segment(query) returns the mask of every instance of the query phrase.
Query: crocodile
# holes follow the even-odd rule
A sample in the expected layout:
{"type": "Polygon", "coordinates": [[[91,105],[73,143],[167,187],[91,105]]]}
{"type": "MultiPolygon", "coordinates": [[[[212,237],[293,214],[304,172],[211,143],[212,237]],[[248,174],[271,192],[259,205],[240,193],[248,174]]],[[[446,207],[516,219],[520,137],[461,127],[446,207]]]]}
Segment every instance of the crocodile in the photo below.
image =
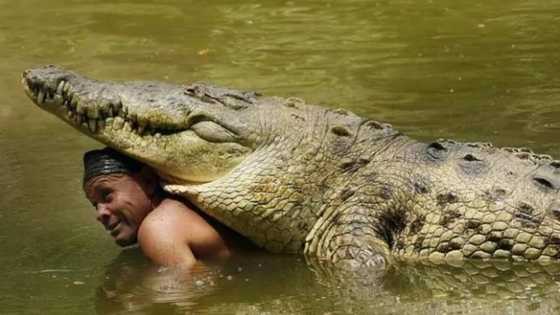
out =
{"type": "Polygon", "coordinates": [[[499,148],[487,143],[465,143],[443,139],[423,143],[400,133],[389,124],[362,117],[343,109],[335,109],[309,104],[298,98],[270,97],[255,93],[201,83],[184,84],[144,81],[100,81],[51,65],[24,71],[21,77],[25,92],[39,107],[55,115],[81,132],[125,154],[148,164],[159,173],[165,191],[182,196],[195,206],[267,250],[277,253],[297,253],[347,270],[368,269],[383,270],[401,260],[421,260],[450,263],[467,259],[498,259],[518,261],[556,262],[560,257],[560,161],[524,148],[499,148]]]}

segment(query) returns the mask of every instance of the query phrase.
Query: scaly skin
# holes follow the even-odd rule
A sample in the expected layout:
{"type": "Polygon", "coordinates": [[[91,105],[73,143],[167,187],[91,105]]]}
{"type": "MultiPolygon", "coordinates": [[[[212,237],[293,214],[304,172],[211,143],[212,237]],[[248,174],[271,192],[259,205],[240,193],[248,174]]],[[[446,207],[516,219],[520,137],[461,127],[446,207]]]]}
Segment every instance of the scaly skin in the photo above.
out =
{"type": "Polygon", "coordinates": [[[154,167],[163,179],[165,190],[182,195],[198,207],[272,252],[301,253],[351,269],[366,267],[383,268],[395,259],[421,259],[459,261],[465,258],[491,258],[550,261],[560,259],[560,162],[524,149],[499,149],[487,144],[465,144],[447,140],[422,143],[400,134],[389,125],[362,118],[343,110],[333,110],[306,104],[302,100],[261,96],[257,94],[199,84],[184,86],[150,82],[107,82],[95,81],[53,66],[24,71],[22,82],[27,93],[34,102],[89,136],[154,167]]]}

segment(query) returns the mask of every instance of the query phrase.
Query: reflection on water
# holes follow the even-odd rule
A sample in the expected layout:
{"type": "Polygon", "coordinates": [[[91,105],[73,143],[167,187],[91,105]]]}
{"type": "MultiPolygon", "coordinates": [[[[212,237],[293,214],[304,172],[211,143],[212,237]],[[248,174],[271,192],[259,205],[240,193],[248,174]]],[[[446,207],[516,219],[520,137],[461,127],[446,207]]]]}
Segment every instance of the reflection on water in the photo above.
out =
{"type": "Polygon", "coordinates": [[[200,267],[189,273],[166,268],[157,268],[135,256],[140,254],[136,251],[122,253],[108,266],[96,296],[96,310],[100,313],[136,312],[149,313],[219,313],[258,314],[269,311],[274,314],[319,313],[404,314],[412,312],[419,314],[434,314],[454,313],[484,314],[493,313],[554,314],[560,310],[560,264],[541,265],[516,263],[501,261],[470,261],[455,265],[420,263],[401,263],[386,273],[345,273],[318,262],[306,263],[298,257],[261,254],[236,259],[224,265],[215,265],[200,267]]]}
{"type": "Polygon", "coordinates": [[[120,254],[108,267],[96,296],[96,310],[101,313],[128,312],[140,311],[145,312],[161,311],[181,313],[186,312],[233,313],[246,310],[283,310],[293,301],[299,310],[309,309],[299,298],[313,296],[316,283],[302,259],[292,256],[278,256],[261,253],[253,253],[248,256],[236,258],[225,264],[199,266],[190,272],[176,270],[171,268],[156,267],[137,257],[138,251],[120,254]]]}
{"type": "Polygon", "coordinates": [[[184,278],[146,265],[146,261],[132,251],[116,258],[120,251],[96,223],[80,188],[82,152],[100,146],[36,108],[24,95],[19,83],[21,70],[40,64],[55,63],[101,79],[144,79],[183,82],[199,80],[276,95],[301,97],[311,102],[346,108],[377,120],[391,122],[396,128],[416,138],[429,139],[442,137],[470,141],[489,141],[502,146],[526,146],[559,158],[560,46],[560,2],[549,0],[486,1],[478,3],[448,0],[248,1],[147,1],[119,2],[103,0],[65,1],[0,1],[0,188],[0,275],[0,313],[118,313],[123,312],[180,313],[185,310],[232,313],[442,313],[519,313],[558,314],[557,273],[553,267],[468,263],[463,266],[400,266],[385,275],[374,274],[359,278],[335,273],[320,265],[308,265],[294,257],[272,256],[252,257],[223,266],[213,266],[184,278]]]}
{"type": "Polygon", "coordinates": [[[190,309],[198,297],[209,294],[215,286],[211,280],[212,276],[208,268],[195,268],[191,274],[167,268],[159,268],[152,265],[147,261],[139,258],[140,252],[135,250],[122,252],[107,268],[103,278],[103,284],[98,288],[96,296],[96,312],[101,313],[152,311],[157,310],[169,312],[175,309],[190,309]]]}

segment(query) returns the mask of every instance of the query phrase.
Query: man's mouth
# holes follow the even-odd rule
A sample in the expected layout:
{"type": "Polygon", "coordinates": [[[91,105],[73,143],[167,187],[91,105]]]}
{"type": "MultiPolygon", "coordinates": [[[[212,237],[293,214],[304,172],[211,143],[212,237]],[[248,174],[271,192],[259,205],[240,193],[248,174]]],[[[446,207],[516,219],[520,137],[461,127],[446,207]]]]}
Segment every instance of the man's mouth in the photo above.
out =
{"type": "Polygon", "coordinates": [[[119,233],[120,221],[117,221],[106,227],[106,229],[111,235],[111,236],[115,237],[119,233]]]}

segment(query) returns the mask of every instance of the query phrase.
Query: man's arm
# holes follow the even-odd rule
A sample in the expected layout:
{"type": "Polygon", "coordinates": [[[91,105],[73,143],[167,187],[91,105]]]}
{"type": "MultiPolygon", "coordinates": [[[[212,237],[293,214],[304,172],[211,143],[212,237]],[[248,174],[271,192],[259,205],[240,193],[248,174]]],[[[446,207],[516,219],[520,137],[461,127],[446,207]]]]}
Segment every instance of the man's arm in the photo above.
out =
{"type": "Polygon", "coordinates": [[[138,242],[144,254],[155,263],[161,265],[190,268],[197,262],[197,258],[222,258],[227,257],[231,254],[218,232],[201,217],[182,203],[172,199],[166,199],[145,218],[138,231],[138,242]]]}
{"type": "Polygon", "coordinates": [[[138,231],[138,243],[144,254],[154,262],[159,265],[170,266],[178,266],[188,268],[192,267],[196,263],[196,259],[187,243],[187,240],[184,231],[188,223],[185,217],[176,211],[169,209],[172,211],[164,211],[158,207],[151,212],[143,221],[138,231]]]}

